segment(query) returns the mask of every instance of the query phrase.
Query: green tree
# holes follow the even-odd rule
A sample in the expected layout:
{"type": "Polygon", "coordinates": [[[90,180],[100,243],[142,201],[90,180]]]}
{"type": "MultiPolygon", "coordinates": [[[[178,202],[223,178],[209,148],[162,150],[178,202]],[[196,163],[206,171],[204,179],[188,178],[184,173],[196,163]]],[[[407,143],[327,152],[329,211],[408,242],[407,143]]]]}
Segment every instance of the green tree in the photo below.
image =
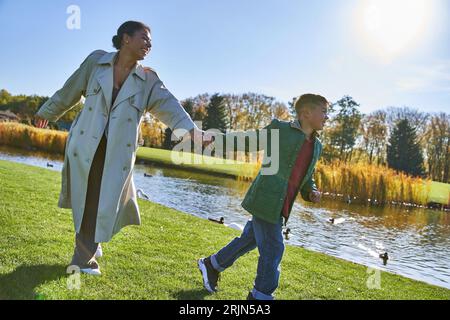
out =
{"type": "MultiPolygon", "coordinates": [[[[172,141],[172,130],[168,127],[167,127],[164,132],[164,139],[162,144],[162,148],[168,150],[172,150],[173,148],[179,141],[172,141]]],[[[185,110],[193,120],[194,118],[194,107],[195,107],[193,99],[188,99],[181,101],[181,104],[185,110]]]]}
{"type": "Polygon", "coordinates": [[[216,129],[221,131],[225,133],[228,126],[228,121],[229,117],[228,116],[225,102],[224,97],[216,93],[211,98],[207,108],[207,114],[203,124],[203,129],[205,130],[212,129],[216,129]]]}
{"type": "Polygon", "coordinates": [[[325,158],[333,159],[338,158],[343,161],[350,161],[352,156],[352,152],[355,145],[361,121],[362,115],[358,109],[359,104],[353,100],[353,98],[349,96],[345,96],[331,106],[330,110],[335,113],[325,131],[324,141],[329,144],[325,150],[325,158]]]}
{"type": "Polygon", "coordinates": [[[7,90],[3,89],[1,89],[0,92],[0,106],[6,104],[10,102],[12,98],[12,96],[7,90]]]}
{"type": "Polygon", "coordinates": [[[424,174],[423,157],[421,148],[417,140],[417,135],[415,129],[412,127],[407,119],[403,119],[398,122],[394,128],[389,140],[387,148],[387,162],[389,167],[395,170],[404,172],[414,176],[423,176],[424,174]]]}

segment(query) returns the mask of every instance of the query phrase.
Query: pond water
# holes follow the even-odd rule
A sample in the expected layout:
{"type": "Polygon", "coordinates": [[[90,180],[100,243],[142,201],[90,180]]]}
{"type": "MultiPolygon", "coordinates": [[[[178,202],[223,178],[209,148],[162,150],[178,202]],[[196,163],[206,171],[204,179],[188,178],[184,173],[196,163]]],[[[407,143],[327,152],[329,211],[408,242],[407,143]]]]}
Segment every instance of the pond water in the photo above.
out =
{"type": "MultiPolygon", "coordinates": [[[[299,246],[374,268],[394,273],[450,289],[450,213],[422,208],[378,207],[370,207],[353,204],[347,204],[338,200],[325,199],[319,204],[309,204],[298,199],[294,206],[287,226],[291,231],[287,244],[299,246]],[[385,265],[379,255],[388,252],[389,259],[385,265]],[[333,224],[328,220],[335,219],[333,224]]],[[[134,169],[134,177],[136,188],[141,189],[151,201],[203,218],[225,219],[225,223],[244,225],[251,216],[240,206],[242,200],[250,184],[246,182],[194,172],[162,167],[158,165],[139,164],[139,160],[134,169]]],[[[54,170],[62,171],[62,156],[53,156],[43,153],[31,152],[0,146],[0,159],[29,164],[54,170]]]]}

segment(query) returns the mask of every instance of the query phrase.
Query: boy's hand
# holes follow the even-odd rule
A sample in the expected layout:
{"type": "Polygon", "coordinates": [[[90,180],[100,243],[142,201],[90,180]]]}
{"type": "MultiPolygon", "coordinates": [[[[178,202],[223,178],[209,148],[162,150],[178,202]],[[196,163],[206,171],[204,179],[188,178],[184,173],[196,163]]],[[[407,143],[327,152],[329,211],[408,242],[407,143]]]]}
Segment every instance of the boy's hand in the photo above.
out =
{"type": "Polygon", "coordinates": [[[206,147],[207,147],[214,142],[215,138],[216,137],[212,134],[208,132],[204,132],[203,135],[203,146],[206,147]]]}
{"type": "Polygon", "coordinates": [[[210,133],[205,132],[205,131],[194,128],[189,132],[190,136],[191,139],[197,144],[202,144],[204,148],[211,144],[214,140],[214,136],[210,133]]]}
{"type": "Polygon", "coordinates": [[[48,123],[48,120],[41,117],[37,115],[35,115],[34,118],[34,123],[37,128],[43,128],[47,127],[48,123]]]}
{"type": "Polygon", "coordinates": [[[309,196],[311,202],[316,203],[320,202],[321,198],[321,192],[317,191],[311,191],[309,195],[309,196]]]}

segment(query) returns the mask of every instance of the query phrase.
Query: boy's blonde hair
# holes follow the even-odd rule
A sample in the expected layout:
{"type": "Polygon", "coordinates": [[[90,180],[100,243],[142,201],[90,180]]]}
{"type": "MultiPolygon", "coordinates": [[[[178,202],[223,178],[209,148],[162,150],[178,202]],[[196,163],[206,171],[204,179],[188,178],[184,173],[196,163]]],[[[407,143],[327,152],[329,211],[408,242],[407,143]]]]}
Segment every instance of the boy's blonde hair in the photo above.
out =
{"type": "Polygon", "coordinates": [[[329,106],[330,104],[327,100],[327,99],[320,95],[312,94],[304,94],[299,97],[295,100],[294,107],[298,115],[301,111],[302,110],[306,108],[313,109],[317,107],[317,106],[321,106],[324,105],[329,106]]]}

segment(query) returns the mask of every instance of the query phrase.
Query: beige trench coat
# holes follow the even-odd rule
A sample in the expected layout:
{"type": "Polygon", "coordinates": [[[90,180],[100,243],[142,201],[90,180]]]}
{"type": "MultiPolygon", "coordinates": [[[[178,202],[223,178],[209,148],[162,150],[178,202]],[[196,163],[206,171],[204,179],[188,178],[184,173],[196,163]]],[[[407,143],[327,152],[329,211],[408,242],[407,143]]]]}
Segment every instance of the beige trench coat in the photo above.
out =
{"type": "Polygon", "coordinates": [[[80,101],[81,97],[85,97],[84,107],[72,123],[66,143],[64,163],[62,171],[62,183],[58,204],[59,208],[72,208],[75,231],[80,231],[85,205],[88,177],[91,163],[109,118],[107,146],[99,200],[95,238],[95,242],[107,242],[125,225],[140,225],[140,217],[135,187],[132,174],[138,145],[139,127],[147,110],[173,130],[180,129],[190,130],[197,127],[178,101],[165,87],[154,71],[137,63],[122,86],[112,107],[113,70],[114,62],[117,52],[108,52],[97,50],[90,54],[64,84],[39,110],[36,114],[50,121],[56,121],[67,111],[80,101]]]}

